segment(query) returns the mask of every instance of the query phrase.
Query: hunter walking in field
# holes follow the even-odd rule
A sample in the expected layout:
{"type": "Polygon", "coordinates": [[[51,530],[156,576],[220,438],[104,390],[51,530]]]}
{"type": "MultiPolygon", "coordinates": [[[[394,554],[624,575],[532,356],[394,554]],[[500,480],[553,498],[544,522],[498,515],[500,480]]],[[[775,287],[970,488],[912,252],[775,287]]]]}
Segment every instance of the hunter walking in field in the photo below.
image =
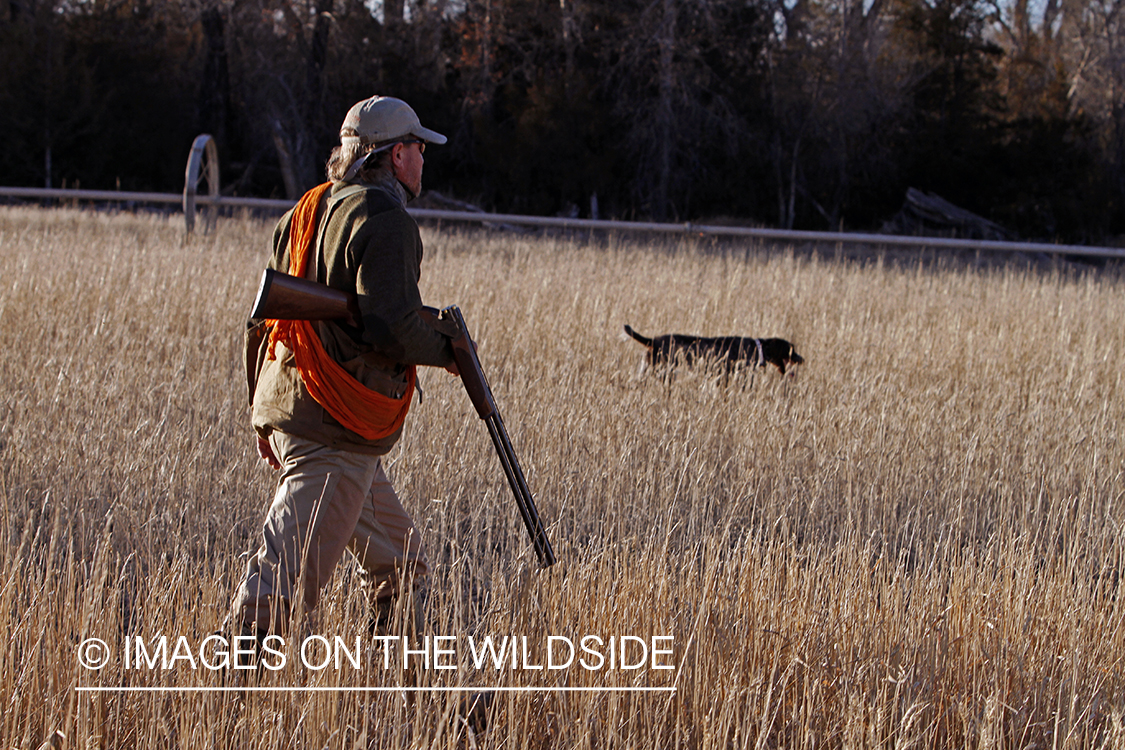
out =
{"type": "MultiPolygon", "coordinates": [[[[386,628],[399,592],[420,591],[429,573],[419,534],[383,470],[381,459],[398,440],[415,390],[416,365],[430,365],[457,373],[449,337],[422,319],[418,283],[423,250],[417,225],[406,211],[406,203],[420,194],[425,145],[446,143],[445,136],[423,127],[414,111],[402,100],[376,96],[353,105],[340,128],[341,145],[333,151],[327,165],[328,182],[308,192],[275,228],[270,268],[357,295],[358,321],[267,321],[251,329],[247,344],[252,417],[259,455],[282,475],[263,524],[261,548],[251,558],[232,606],[243,636],[283,631],[293,606],[310,613],[346,549],[360,562],[373,604],[372,626],[386,628]]],[[[417,627],[419,606],[405,615],[417,627]]]]}

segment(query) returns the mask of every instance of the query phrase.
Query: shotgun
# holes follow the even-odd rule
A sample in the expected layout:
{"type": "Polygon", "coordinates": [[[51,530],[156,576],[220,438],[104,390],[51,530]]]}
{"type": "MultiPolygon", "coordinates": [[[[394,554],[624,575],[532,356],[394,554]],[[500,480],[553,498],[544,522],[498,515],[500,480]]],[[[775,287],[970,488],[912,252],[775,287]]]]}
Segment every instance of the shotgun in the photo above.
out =
{"type": "MultiPolygon", "coordinates": [[[[557,561],[484,373],[462,314],[457,306],[450,306],[439,312],[432,308],[422,308],[422,317],[444,333],[456,329],[451,339],[455,359],[463,385],[480,418],[484,420],[541,566],[549,567],[557,561]]],[[[266,269],[251,314],[251,319],[326,320],[343,319],[354,325],[361,319],[356,295],[309,280],[266,269]]]]}

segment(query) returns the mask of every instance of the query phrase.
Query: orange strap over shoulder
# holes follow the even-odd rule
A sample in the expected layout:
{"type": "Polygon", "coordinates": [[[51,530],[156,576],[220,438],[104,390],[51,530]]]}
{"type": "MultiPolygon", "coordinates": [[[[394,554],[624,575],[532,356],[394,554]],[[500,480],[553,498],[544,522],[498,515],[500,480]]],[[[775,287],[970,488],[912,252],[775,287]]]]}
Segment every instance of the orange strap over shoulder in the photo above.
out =
{"type": "MultiPolygon", "coordinates": [[[[293,352],[296,367],[306,388],[315,401],[347,429],[369,440],[378,440],[393,434],[402,427],[412,399],[416,381],[416,367],[411,365],[407,371],[407,386],[402,399],[395,399],[369,389],[359,382],[327,353],[311,322],[302,320],[270,320],[271,329],[268,357],[274,359],[274,346],[280,341],[293,352]]],[[[301,198],[292,214],[289,239],[290,261],[289,274],[304,278],[316,229],[316,214],[322,196],[332,186],[330,181],[312,189],[301,198]]]]}

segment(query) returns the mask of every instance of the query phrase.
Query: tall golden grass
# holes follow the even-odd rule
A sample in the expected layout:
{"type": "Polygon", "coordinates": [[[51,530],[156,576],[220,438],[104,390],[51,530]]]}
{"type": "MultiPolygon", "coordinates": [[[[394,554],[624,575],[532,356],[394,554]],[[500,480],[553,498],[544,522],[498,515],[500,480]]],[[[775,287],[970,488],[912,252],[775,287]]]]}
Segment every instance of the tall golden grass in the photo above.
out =
{"type": "MultiPolygon", "coordinates": [[[[6,208],[0,211],[0,495],[4,502],[0,623],[0,747],[33,749],[49,738],[66,747],[724,748],[733,747],[1125,747],[1125,609],[1119,597],[1124,560],[1125,288],[1116,274],[824,260],[776,248],[724,247],[425,230],[424,298],[431,304],[461,304],[561,563],[538,572],[487,436],[458,383],[439,370],[422,373],[425,401],[413,408],[403,440],[387,458],[388,471],[423,532],[433,567],[433,627],[450,635],[603,636],[674,636],[673,670],[458,671],[431,679],[450,687],[675,687],[675,692],[498,692],[483,733],[457,720],[460,692],[398,693],[295,690],[397,685],[397,672],[291,668],[238,685],[277,686],[277,692],[88,692],[77,687],[215,687],[236,682],[201,669],[125,669],[119,653],[99,672],[78,666],[78,644],[93,636],[117,648],[126,636],[183,635],[196,644],[218,628],[273,489],[272,473],[254,456],[242,375],[241,330],[267,250],[270,225],[226,220],[210,235],[185,238],[178,222],[146,217],[6,208]],[[670,382],[638,370],[642,349],[619,334],[626,321],[644,333],[777,335],[791,340],[808,361],[795,379],[760,370],[725,383],[707,370],[681,371],[670,382]]],[[[366,614],[353,566],[344,565],[329,587],[315,630],[351,638],[365,633],[366,614]]]]}

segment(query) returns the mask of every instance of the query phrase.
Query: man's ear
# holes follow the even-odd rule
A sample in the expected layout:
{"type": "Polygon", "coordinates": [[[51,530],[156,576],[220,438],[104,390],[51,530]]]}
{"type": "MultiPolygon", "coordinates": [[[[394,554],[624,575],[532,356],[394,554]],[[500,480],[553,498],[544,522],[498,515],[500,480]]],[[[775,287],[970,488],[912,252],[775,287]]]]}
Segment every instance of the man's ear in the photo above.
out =
{"type": "Polygon", "coordinates": [[[395,167],[401,167],[404,163],[404,158],[401,156],[406,144],[398,143],[391,148],[391,155],[392,165],[395,167]]]}

